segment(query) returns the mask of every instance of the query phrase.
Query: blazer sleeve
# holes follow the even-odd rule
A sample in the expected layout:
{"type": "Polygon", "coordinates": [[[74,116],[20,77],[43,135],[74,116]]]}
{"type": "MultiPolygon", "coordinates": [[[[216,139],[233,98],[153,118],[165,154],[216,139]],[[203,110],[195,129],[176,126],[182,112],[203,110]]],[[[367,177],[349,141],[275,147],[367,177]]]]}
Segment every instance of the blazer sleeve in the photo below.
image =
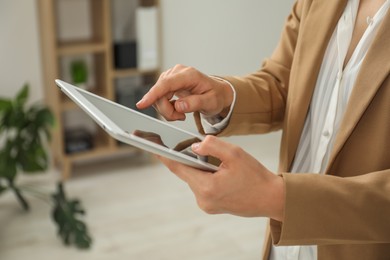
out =
{"type": "Polygon", "coordinates": [[[286,198],[284,219],[283,223],[271,219],[271,233],[274,245],[307,245],[311,244],[320,245],[390,243],[390,237],[390,169],[353,177],[339,177],[330,175],[308,174],[283,174],[286,187],[286,198]]]}
{"type": "MultiPolygon", "coordinates": [[[[289,82],[290,70],[292,64],[299,31],[301,15],[303,7],[303,1],[298,0],[294,5],[292,10],[286,21],[279,43],[270,58],[265,60],[259,70],[246,76],[240,77],[232,76],[222,77],[231,83],[234,87],[236,91],[236,102],[228,126],[217,134],[223,136],[263,133],[278,130],[282,127],[284,116],[289,82]]],[[[200,132],[204,133],[200,120],[199,113],[194,113],[196,123],[200,132]]]]}

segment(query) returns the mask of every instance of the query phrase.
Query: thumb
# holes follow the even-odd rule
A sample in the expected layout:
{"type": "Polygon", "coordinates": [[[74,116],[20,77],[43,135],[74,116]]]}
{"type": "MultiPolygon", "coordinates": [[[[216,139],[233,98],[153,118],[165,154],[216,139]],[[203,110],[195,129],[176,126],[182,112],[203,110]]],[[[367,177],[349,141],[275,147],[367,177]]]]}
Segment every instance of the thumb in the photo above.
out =
{"type": "Polygon", "coordinates": [[[202,108],[201,104],[203,103],[202,100],[202,95],[191,95],[177,99],[174,105],[175,105],[175,110],[182,113],[187,113],[194,112],[202,110],[202,108]]]}
{"type": "Polygon", "coordinates": [[[182,113],[199,112],[205,115],[215,115],[221,112],[217,109],[220,107],[220,103],[218,99],[216,99],[215,94],[211,92],[206,92],[208,93],[194,94],[188,95],[180,98],[176,100],[175,106],[175,110],[182,113]]]}
{"type": "Polygon", "coordinates": [[[239,154],[238,150],[241,148],[232,144],[226,142],[214,136],[208,135],[203,141],[199,143],[194,143],[191,147],[194,152],[199,155],[204,156],[212,156],[217,158],[221,160],[225,164],[231,161],[239,154]]]}

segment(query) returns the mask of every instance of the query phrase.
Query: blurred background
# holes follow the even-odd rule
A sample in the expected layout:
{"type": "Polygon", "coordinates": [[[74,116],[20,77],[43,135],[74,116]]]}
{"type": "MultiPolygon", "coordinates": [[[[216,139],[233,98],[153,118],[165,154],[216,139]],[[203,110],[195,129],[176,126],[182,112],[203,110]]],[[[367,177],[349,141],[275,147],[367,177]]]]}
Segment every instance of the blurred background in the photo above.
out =
{"type": "MultiPolygon", "coordinates": [[[[209,216],[199,209],[189,188],[149,155],[118,143],[103,132],[56,89],[53,79],[60,78],[127,106],[131,107],[156,80],[159,73],[177,64],[193,66],[209,75],[244,75],[259,68],[263,59],[270,55],[279,38],[282,27],[294,1],[236,0],[156,0],[0,0],[0,97],[12,98],[26,82],[30,85],[30,102],[43,102],[53,111],[56,121],[50,151],[52,162],[46,174],[21,177],[18,181],[40,187],[50,192],[54,188],[56,180],[64,180],[69,196],[80,198],[87,212],[86,221],[93,239],[92,247],[87,251],[64,246],[56,234],[56,228],[50,221],[50,206],[38,199],[30,198],[31,210],[26,214],[16,202],[12,194],[0,194],[0,260],[23,259],[29,257],[44,259],[136,259],[260,259],[266,219],[260,218],[249,219],[226,215],[209,216]]],[[[280,131],[266,135],[230,137],[225,139],[242,147],[274,172],[277,168],[280,131]]],[[[190,115],[187,120],[175,124],[189,131],[197,132],[190,115]]],[[[145,111],[154,117],[153,111],[145,111]]]]}

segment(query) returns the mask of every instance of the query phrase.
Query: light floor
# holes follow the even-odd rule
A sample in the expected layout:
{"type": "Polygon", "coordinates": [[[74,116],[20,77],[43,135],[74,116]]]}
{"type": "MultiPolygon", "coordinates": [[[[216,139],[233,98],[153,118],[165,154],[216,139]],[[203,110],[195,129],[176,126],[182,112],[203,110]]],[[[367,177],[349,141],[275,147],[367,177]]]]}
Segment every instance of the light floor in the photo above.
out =
{"type": "MultiPolygon", "coordinates": [[[[45,259],[76,259],[80,260],[91,259],[97,260],[104,259],[143,259],[147,260],[162,259],[189,259],[215,260],[224,259],[260,259],[266,219],[260,218],[243,218],[227,215],[208,215],[199,209],[189,188],[159,163],[152,163],[142,158],[131,158],[100,163],[93,166],[80,166],[71,180],[66,183],[66,190],[69,196],[80,198],[87,212],[87,223],[94,240],[92,250],[81,251],[71,247],[65,247],[56,235],[56,228],[50,218],[50,206],[40,200],[28,197],[32,208],[29,213],[23,212],[11,193],[0,196],[0,260],[45,259]]],[[[242,146],[256,157],[263,157],[265,165],[272,168],[276,165],[277,144],[270,146],[267,151],[263,151],[252,145],[253,139],[244,139],[242,146]]],[[[54,183],[59,174],[55,169],[49,173],[31,178],[22,178],[19,182],[37,186],[42,189],[50,191],[54,189],[54,183]]]]}

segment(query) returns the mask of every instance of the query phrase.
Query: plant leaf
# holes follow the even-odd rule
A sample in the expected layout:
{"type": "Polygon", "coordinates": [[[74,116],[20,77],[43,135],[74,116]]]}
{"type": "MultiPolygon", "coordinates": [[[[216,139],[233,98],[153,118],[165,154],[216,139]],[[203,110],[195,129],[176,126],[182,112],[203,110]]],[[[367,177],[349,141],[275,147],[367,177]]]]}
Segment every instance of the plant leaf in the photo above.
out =
{"type": "Polygon", "coordinates": [[[12,104],[11,100],[2,98],[0,98],[0,113],[1,113],[8,110],[12,108],[12,104]]]}
{"type": "Polygon", "coordinates": [[[88,232],[87,226],[83,221],[78,218],[79,215],[84,215],[85,213],[81,205],[80,201],[76,200],[68,200],[65,194],[62,183],[59,183],[57,192],[52,195],[53,200],[55,205],[52,213],[52,217],[58,227],[58,233],[61,237],[65,245],[72,245],[72,244],[81,249],[86,249],[91,247],[92,240],[88,232]]]}
{"type": "Polygon", "coordinates": [[[55,121],[54,116],[50,109],[45,107],[38,110],[36,117],[36,121],[37,120],[39,124],[38,125],[43,127],[46,126],[54,126],[55,121]]]}
{"type": "Polygon", "coordinates": [[[29,95],[29,85],[27,84],[25,84],[21,90],[17,93],[16,100],[15,100],[17,105],[21,107],[25,104],[29,95]]]}
{"type": "Polygon", "coordinates": [[[47,169],[48,165],[48,157],[45,150],[40,142],[35,141],[35,142],[30,143],[27,147],[23,147],[25,148],[19,150],[18,158],[18,162],[23,171],[27,173],[37,172],[41,172],[47,169]]]}
{"type": "Polygon", "coordinates": [[[12,157],[12,151],[11,153],[12,146],[12,142],[8,140],[6,146],[0,152],[0,176],[3,177],[8,180],[12,182],[15,177],[17,172],[17,164],[15,158],[12,157]]]}
{"type": "Polygon", "coordinates": [[[3,122],[4,126],[8,127],[6,128],[10,128],[14,127],[20,129],[21,129],[25,126],[26,122],[26,113],[24,113],[23,108],[23,107],[18,105],[14,106],[14,104],[11,109],[7,110],[4,115],[3,122]]]}

